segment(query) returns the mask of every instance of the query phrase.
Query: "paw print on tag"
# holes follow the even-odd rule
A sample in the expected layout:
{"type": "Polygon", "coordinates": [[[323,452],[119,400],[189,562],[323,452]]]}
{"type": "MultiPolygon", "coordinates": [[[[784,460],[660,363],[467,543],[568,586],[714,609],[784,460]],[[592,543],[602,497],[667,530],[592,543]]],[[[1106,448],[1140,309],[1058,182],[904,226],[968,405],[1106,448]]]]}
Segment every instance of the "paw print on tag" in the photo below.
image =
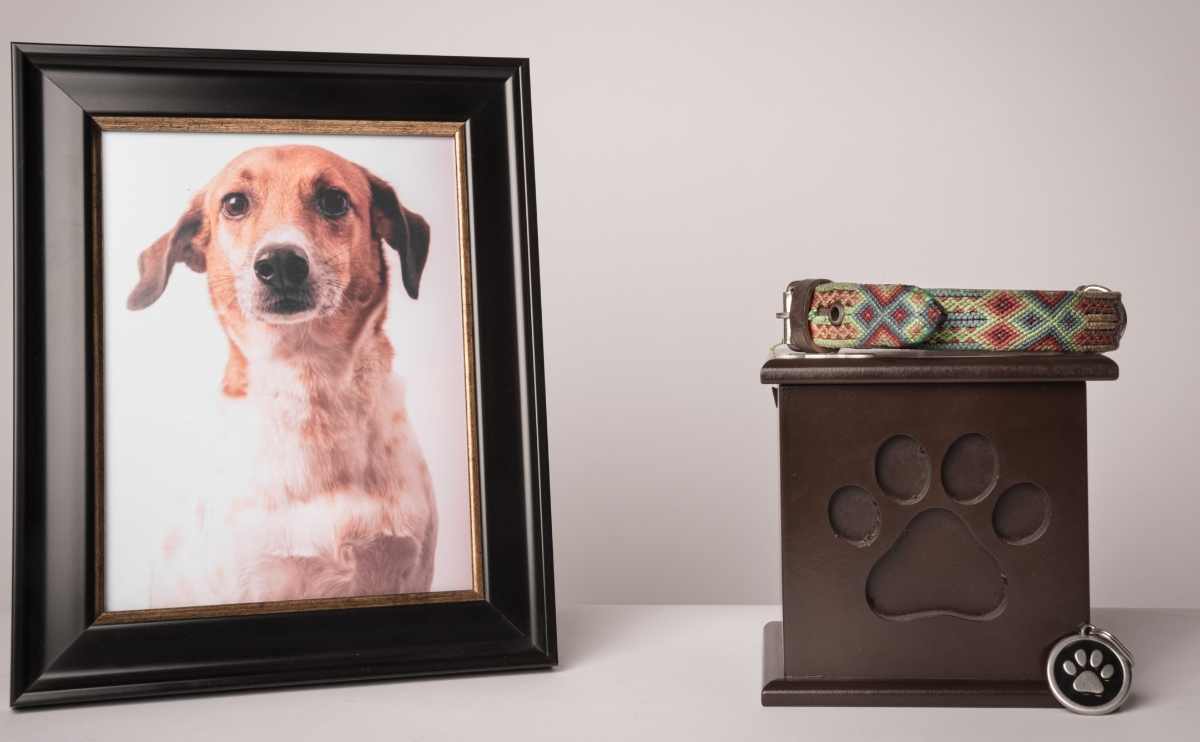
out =
{"type": "Polygon", "coordinates": [[[1102,652],[1098,649],[1093,649],[1090,654],[1081,648],[1076,650],[1071,659],[1064,660],[1062,667],[1064,673],[1075,678],[1071,688],[1077,693],[1095,695],[1102,695],[1104,691],[1104,684],[1113,677],[1115,672],[1114,667],[1111,663],[1106,663],[1101,666],[1104,661],[1102,652]]]}
{"type": "Polygon", "coordinates": [[[866,599],[872,611],[882,618],[901,621],[943,615],[978,621],[992,620],[1003,612],[1008,598],[1008,579],[1001,562],[1007,546],[1023,547],[1038,541],[1050,526],[1050,498],[1036,482],[1021,481],[1019,472],[1001,472],[999,455],[985,434],[969,431],[955,439],[935,458],[917,438],[906,434],[893,435],[877,446],[874,463],[874,481],[868,484],[846,484],[831,494],[828,507],[829,526],[836,537],[859,549],[880,549],[866,580],[866,599]],[[877,546],[884,523],[907,523],[891,543],[877,546]]]}
{"type": "Polygon", "coordinates": [[[1103,714],[1116,709],[1127,697],[1131,684],[1132,659],[1118,642],[1107,640],[1104,632],[1089,633],[1086,629],[1083,633],[1071,635],[1063,639],[1051,650],[1047,668],[1047,679],[1054,695],[1067,709],[1086,714],[1103,714]]]}

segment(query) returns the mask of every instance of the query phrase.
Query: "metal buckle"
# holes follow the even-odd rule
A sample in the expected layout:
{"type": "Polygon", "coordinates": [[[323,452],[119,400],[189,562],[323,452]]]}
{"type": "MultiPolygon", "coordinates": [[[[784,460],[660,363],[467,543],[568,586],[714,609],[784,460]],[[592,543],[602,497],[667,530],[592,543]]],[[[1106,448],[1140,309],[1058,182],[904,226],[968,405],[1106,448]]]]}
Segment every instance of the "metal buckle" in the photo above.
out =
{"type": "Polygon", "coordinates": [[[783,320],[783,335],[782,344],[786,346],[790,345],[791,335],[791,325],[790,321],[792,294],[790,287],[783,290],[783,311],[776,313],[776,318],[783,320]]]}
{"type": "Polygon", "coordinates": [[[1086,284],[1078,286],[1075,290],[1083,292],[1092,292],[1115,293],[1109,288],[1105,286],[1096,284],[1086,284]]]}

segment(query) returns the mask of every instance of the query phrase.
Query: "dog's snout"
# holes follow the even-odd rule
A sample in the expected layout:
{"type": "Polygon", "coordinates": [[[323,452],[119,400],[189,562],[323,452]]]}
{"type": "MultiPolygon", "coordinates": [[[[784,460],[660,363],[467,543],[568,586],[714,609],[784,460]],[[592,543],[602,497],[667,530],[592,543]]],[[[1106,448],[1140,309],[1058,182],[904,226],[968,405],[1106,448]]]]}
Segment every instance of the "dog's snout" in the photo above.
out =
{"type": "Polygon", "coordinates": [[[254,261],[254,271],[259,280],[274,289],[281,290],[295,289],[304,286],[309,274],[309,261],[299,249],[289,246],[276,246],[261,250],[254,261]]]}

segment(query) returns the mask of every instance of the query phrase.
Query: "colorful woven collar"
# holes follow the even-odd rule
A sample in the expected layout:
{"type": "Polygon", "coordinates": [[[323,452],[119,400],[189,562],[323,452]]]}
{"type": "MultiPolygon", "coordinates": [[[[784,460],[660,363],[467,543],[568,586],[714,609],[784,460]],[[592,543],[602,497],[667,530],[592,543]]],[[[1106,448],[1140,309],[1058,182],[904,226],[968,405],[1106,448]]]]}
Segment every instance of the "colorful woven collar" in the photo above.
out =
{"type": "Polygon", "coordinates": [[[970,352],[1107,352],[1117,348],[1127,323],[1120,293],[1089,285],[1073,291],[961,289],[926,289],[911,285],[836,283],[819,278],[791,283],[785,296],[787,311],[780,316],[787,320],[787,343],[793,350],[805,352],[831,352],[840,348],[880,349],[893,348],[970,352]]]}

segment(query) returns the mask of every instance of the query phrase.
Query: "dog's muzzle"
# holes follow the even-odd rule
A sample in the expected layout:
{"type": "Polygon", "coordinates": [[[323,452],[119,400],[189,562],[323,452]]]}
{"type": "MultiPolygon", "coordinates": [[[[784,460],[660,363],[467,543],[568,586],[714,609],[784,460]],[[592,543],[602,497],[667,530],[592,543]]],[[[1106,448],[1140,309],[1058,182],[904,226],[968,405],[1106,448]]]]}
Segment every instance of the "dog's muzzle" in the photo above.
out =
{"type": "Polygon", "coordinates": [[[312,308],[314,304],[309,279],[310,267],[309,260],[300,248],[284,245],[263,248],[256,256],[253,265],[255,276],[270,291],[270,296],[263,301],[263,308],[272,313],[287,314],[305,311],[312,308]]]}

